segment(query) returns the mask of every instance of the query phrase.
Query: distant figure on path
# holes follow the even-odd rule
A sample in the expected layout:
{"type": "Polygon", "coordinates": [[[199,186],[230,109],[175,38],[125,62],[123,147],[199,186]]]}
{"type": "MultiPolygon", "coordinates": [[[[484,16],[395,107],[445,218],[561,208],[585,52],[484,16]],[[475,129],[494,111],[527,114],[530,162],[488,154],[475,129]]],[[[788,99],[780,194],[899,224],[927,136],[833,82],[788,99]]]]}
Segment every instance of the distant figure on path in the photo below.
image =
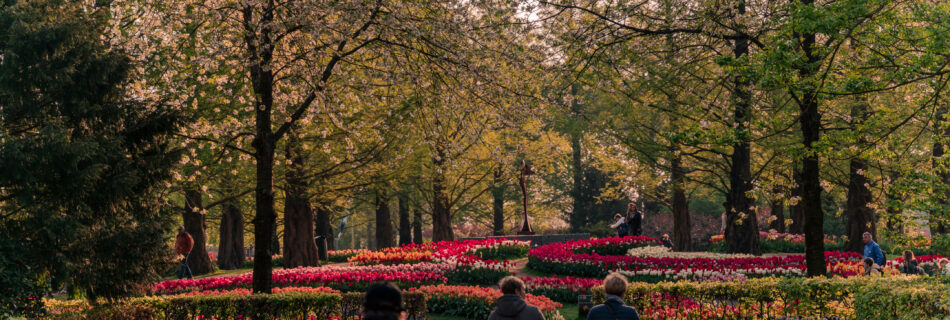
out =
{"type": "Polygon", "coordinates": [[[628,206],[627,218],[626,220],[630,230],[630,235],[637,236],[642,236],[642,215],[635,203],[629,203],[628,206]]]}
{"type": "Polygon", "coordinates": [[[610,228],[616,229],[618,237],[624,237],[629,235],[629,227],[624,218],[620,213],[616,213],[614,217],[614,223],[610,225],[610,228]]]}
{"type": "Polygon", "coordinates": [[[670,238],[669,234],[664,233],[661,239],[661,241],[662,245],[672,251],[673,249],[673,245],[670,239],[670,238]]]}
{"type": "Polygon", "coordinates": [[[188,258],[194,245],[194,240],[185,230],[184,226],[179,226],[179,232],[176,238],[176,243],[175,248],[177,253],[183,256],[178,274],[178,279],[182,279],[187,272],[188,279],[192,279],[193,277],[192,273],[188,264],[188,258]]]}
{"type": "Polygon", "coordinates": [[[903,256],[904,262],[901,268],[901,273],[905,274],[914,275],[924,275],[926,274],[923,270],[919,265],[912,251],[908,250],[905,250],[903,256]]]}
{"type": "Polygon", "coordinates": [[[596,306],[591,309],[587,316],[586,320],[640,320],[637,310],[632,307],[626,306],[621,298],[625,292],[628,284],[626,278],[620,274],[615,272],[607,275],[604,281],[604,287],[606,295],[606,299],[604,303],[596,306]]]}
{"type": "Polygon", "coordinates": [[[508,276],[500,280],[499,287],[504,295],[496,300],[496,306],[489,316],[488,320],[545,320],[544,316],[536,306],[528,305],[525,301],[524,283],[519,278],[512,276],[508,276]]]}
{"type": "Polygon", "coordinates": [[[864,232],[863,235],[864,250],[863,255],[865,258],[869,258],[873,259],[874,263],[882,267],[885,265],[885,257],[879,245],[873,241],[872,236],[870,232],[864,232]]]}
{"type": "Polygon", "coordinates": [[[397,286],[389,282],[377,282],[370,286],[366,293],[364,299],[362,315],[362,320],[407,320],[407,315],[406,308],[403,307],[403,300],[401,291],[397,286]]]}

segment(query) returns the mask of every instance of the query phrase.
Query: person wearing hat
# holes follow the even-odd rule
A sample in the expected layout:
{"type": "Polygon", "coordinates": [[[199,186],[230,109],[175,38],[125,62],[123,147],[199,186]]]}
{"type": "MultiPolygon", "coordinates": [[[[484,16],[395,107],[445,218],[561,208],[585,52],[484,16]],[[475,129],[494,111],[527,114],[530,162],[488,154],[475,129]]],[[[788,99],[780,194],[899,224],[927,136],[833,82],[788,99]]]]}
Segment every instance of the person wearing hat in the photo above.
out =
{"type": "Polygon", "coordinates": [[[401,290],[395,285],[389,282],[377,282],[370,286],[366,293],[363,306],[362,317],[363,320],[407,320],[407,311],[403,306],[403,300],[401,290]]]}

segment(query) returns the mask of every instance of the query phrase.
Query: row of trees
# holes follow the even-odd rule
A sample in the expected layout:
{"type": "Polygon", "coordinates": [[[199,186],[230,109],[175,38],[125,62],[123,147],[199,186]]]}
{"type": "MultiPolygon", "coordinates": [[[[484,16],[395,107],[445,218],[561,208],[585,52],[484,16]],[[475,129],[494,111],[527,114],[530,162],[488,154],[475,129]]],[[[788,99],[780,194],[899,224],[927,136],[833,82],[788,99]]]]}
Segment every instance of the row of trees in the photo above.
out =
{"type": "Polygon", "coordinates": [[[208,240],[219,242],[218,265],[230,268],[243,264],[245,245],[254,246],[254,292],[271,292],[272,254],[283,249],[285,267],[317,265],[315,236],[334,238],[333,224],[348,215],[352,227],[369,227],[379,248],[430,232],[432,241],[453,239],[471,224],[502,235],[517,223],[517,210],[504,208],[520,196],[513,187],[520,160],[529,160],[540,174],[529,182],[532,218],[543,229],[582,231],[600,225],[634,198],[672,216],[673,241],[678,250],[690,250],[695,240],[691,203],[723,202],[727,246],[730,252],[758,253],[758,215],[764,206],[775,217],[767,228],[806,233],[809,274],[824,274],[823,233],[825,214],[845,214],[853,250],[860,249],[859,235],[882,221],[890,231],[913,223],[904,213],[911,209],[927,212],[933,231],[946,232],[949,175],[944,158],[948,134],[946,84],[948,9],[932,1],[693,1],[677,0],[631,1],[334,1],[125,0],[90,4],[52,0],[4,3],[0,28],[12,35],[1,42],[2,204],[5,265],[38,265],[22,272],[24,283],[66,282],[90,296],[118,297],[137,290],[130,283],[146,283],[162,272],[174,212],[197,241],[190,263],[197,274],[211,271],[208,240]],[[87,243],[123,243],[113,250],[87,243]],[[220,227],[209,236],[208,225],[220,227]]]}

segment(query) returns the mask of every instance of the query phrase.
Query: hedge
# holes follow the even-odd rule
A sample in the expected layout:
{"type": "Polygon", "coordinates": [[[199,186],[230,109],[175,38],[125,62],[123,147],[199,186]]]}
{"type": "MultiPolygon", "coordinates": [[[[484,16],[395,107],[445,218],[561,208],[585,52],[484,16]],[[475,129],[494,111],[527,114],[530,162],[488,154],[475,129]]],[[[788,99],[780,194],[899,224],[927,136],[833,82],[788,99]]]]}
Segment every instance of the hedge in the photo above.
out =
{"type": "MultiPolygon", "coordinates": [[[[685,318],[697,315],[714,315],[720,318],[750,319],[757,318],[875,319],[950,319],[950,280],[944,277],[895,276],[891,277],[813,278],[765,278],[728,282],[708,282],[700,283],[685,281],[655,283],[631,283],[624,297],[626,303],[638,309],[645,319],[673,314],[685,318]]],[[[592,289],[594,303],[602,303],[605,297],[603,285],[592,289]]]]}
{"type": "MultiPolygon", "coordinates": [[[[363,301],[364,293],[352,293],[338,294],[288,292],[277,294],[238,295],[234,294],[198,296],[148,297],[130,299],[89,308],[83,308],[72,305],[67,308],[72,311],[51,314],[49,319],[78,319],[103,320],[107,319],[128,320],[151,319],[193,319],[197,318],[236,319],[240,318],[259,319],[354,319],[358,316],[363,301]]],[[[410,318],[423,319],[427,314],[426,297],[421,293],[405,292],[404,297],[410,318]]]]}

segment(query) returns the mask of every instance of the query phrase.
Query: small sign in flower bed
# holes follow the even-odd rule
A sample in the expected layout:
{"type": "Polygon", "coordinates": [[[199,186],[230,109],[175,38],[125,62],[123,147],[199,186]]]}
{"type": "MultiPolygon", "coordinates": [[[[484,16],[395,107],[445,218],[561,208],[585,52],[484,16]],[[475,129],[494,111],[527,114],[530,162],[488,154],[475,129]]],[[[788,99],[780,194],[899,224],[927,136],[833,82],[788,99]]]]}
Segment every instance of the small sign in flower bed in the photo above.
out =
{"type": "MultiPolygon", "coordinates": [[[[475,319],[487,319],[494,308],[495,301],[503,295],[500,290],[485,287],[469,286],[438,285],[436,286],[424,286],[417,288],[409,289],[410,292],[417,292],[425,294],[429,313],[433,313],[475,319]]],[[[532,294],[527,294],[525,299],[528,304],[537,306],[547,320],[564,320],[558,310],[562,305],[546,297],[532,294]]]]}

